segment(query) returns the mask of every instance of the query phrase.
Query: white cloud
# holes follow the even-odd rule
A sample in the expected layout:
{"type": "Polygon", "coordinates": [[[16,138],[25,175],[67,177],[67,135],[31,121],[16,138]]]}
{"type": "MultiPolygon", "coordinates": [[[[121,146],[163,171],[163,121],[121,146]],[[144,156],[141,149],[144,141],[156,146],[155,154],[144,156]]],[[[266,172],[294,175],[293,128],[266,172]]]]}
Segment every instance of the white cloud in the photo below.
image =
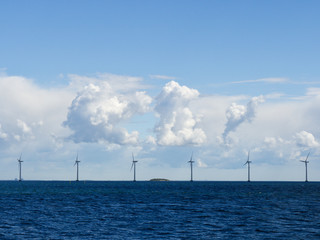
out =
{"type": "Polygon", "coordinates": [[[19,119],[17,119],[17,126],[21,129],[22,133],[27,134],[31,134],[32,132],[31,133],[31,128],[23,121],[19,119]]]}
{"type": "Polygon", "coordinates": [[[277,139],[273,137],[265,137],[264,142],[269,148],[273,148],[275,147],[277,143],[277,139]]]}
{"type": "Polygon", "coordinates": [[[73,96],[73,93],[67,88],[51,88],[49,89],[41,88],[30,79],[18,76],[8,76],[4,74],[0,76],[0,101],[2,103],[0,111],[1,126],[5,129],[6,143],[5,148],[9,150],[12,148],[16,150],[25,146],[29,148],[47,148],[53,145],[51,134],[62,135],[67,131],[60,125],[67,113],[67,107],[73,96]]]}
{"type": "Polygon", "coordinates": [[[231,82],[236,84],[245,83],[260,83],[258,82],[267,83],[284,83],[288,82],[288,79],[286,78],[260,78],[262,79],[249,80],[237,81],[231,82]]]}
{"type": "Polygon", "coordinates": [[[4,139],[6,139],[8,135],[2,130],[2,127],[0,123],[0,139],[6,140],[4,139]]]}
{"type": "MultiPolygon", "coordinates": [[[[54,178],[58,176],[68,176],[76,151],[80,152],[82,163],[92,166],[105,166],[104,170],[108,171],[107,176],[113,179],[126,179],[128,173],[122,173],[130,169],[131,151],[139,156],[139,177],[151,177],[158,172],[159,165],[164,176],[167,172],[172,179],[185,179],[188,175],[188,166],[182,156],[186,151],[190,151],[190,145],[197,145],[197,178],[213,180],[217,176],[224,181],[230,179],[219,172],[237,172],[237,176],[231,176],[237,180],[241,179],[243,167],[247,150],[251,149],[253,165],[253,177],[259,167],[266,166],[271,170],[274,165],[293,166],[300,170],[299,158],[306,156],[309,151],[314,172],[320,152],[319,136],[320,96],[317,88],[308,88],[306,94],[295,100],[268,93],[264,98],[273,100],[257,106],[264,99],[260,97],[252,98],[248,104],[240,104],[249,98],[242,95],[225,96],[217,95],[200,95],[198,91],[173,81],[166,84],[159,95],[155,98],[154,112],[158,120],[152,116],[150,104],[152,100],[144,90],[148,91],[141,78],[103,74],[88,76],[70,75],[70,85],[58,88],[42,88],[28,78],[7,75],[0,75],[0,101],[2,105],[0,109],[0,146],[7,162],[14,160],[12,169],[16,170],[16,156],[22,151],[28,167],[32,168],[34,163],[44,166],[44,161],[50,159],[53,169],[68,169],[62,174],[55,175],[50,169],[41,175],[47,178],[47,173],[54,178]],[[232,142],[232,148],[225,148],[222,132],[226,137],[228,142],[232,142]],[[110,161],[122,170],[116,171],[110,167],[110,161]],[[140,161],[143,159],[152,159],[152,161],[140,161]],[[65,141],[69,137],[75,141],[65,141]],[[68,128],[62,126],[63,121],[68,128]],[[178,166],[182,166],[177,174],[178,166]],[[220,143],[216,136],[220,136],[220,143]]],[[[276,180],[261,171],[258,178],[276,180]]],[[[92,167],[92,174],[87,172],[87,179],[96,176],[95,167],[92,167]]],[[[290,180],[294,173],[280,175],[285,180],[290,180]]],[[[106,178],[102,174],[101,179],[106,178]]]]}
{"type": "Polygon", "coordinates": [[[320,96],[320,88],[308,88],[307,91],[307,95],[310,96],[320,96]]]}
{"type": "Polygon", "coordinates": [[[244,122],[251,122],[254,118],[256,113],[256,109],[259,103],[263,102],[264,98],[261,96],[257,97],[253,97],[248,103],[247,106],[241,105],[235,104],[237,103],[232,103],[230,107],[227,109],[226,113],[227,121],[225,129],[223,133],[223,138],[224,142],[226,142],[228,134],[231,132],[236,130],[238,126],[244,122]]]}
{"type": "Polygon", "coordinates": [[[155,110],[160,120],[155,129],[157,136],[157,143],[161,145],[180,145],[191,144],[198,145],[204,143],[206,139],[206,136],[203,130],[196,125],[200,122],[200,116],[195,116],[189,107],[190,102],[199,96],[199,92],[195,89],[191,89],[185,86],[180,86],[176,81],[171,81],[164,86],[161,92],[156,99],[156,103],[155,110]]]}
{"type": "Polygon", "coordinates": [[[197,158],[196,163],[197,161],[197,166],[201,168],[206,168],[209,166],[199,158],[197,158]]]}
{"type": "Polygon", "coordinates": [[[21,140],[21,136],[19,135],[14,135],[13,137],[16,141],[20,142],[21,140]]]}
{"type": "Polygon", "coordinates": [[[82,76],[74,74],[69,74],[68,76],[71,81],[69,86],[77,91],[80,91],[85,87],[90,84],[93,84],[98,86],[102,83],[106,83],[106,82],[111,86],[113,91],[116,92],[124,94],[125,93],[129,93],[137,90],[150,88],[148,87],[150,86],[142,84],[143,80],[143,79],[139,77],[128,76],[118,75],[106,73],[101,73],[91,76],[82,76]]]}
{"type": "Polygon", "coordinates": [[[315,148],[320,146],[319,142],[317,142],[314,136],[310,133],[306,131],[302,131],[298,133],[296,133],[295,138],[295,139],[297,146],[307,148],[315,148]]]}
{"type": "Polygon", "coordinates": [[[178,79],[175,77],[163,75],[150,75],[151,80],[152,79],[156,79],[169,80],[174,80],[178,79]]]}
{"type": "Polygon", "coordinates": [[[267,99],[278,99],[285,96],[285,94],[281,93],[274,92],[269,94],[268,94],[264,97],[267,99]]]}
{"type": "Polygon", "coordinates": [[[123,127],[118,126],[126,120],[128,120],[136,114],[142,114],[149,111],[149,106],[152,100],[145,92],[135,91],[127,92],[126,85],[122,85],[122,88],[128,93],[124,94],[119,93],[122,89],[118,86],[114,89],[114,85],[109,84],[109,82],[100,80],[85,86],[83,90],[79,92],[69,108],[67,119],[64,123],[64,125],[70,128],[74,133],[69,137],[76,142],[95,142],[104,141],[115,144],[138,144],[138,131],[133,131],[130,133],[123,127]]]}
{"type": "Polygon", "coordinates": [[[147,144],[156,145],[156,139],[152,136],[147,136],[146,141],[147,144]]]}

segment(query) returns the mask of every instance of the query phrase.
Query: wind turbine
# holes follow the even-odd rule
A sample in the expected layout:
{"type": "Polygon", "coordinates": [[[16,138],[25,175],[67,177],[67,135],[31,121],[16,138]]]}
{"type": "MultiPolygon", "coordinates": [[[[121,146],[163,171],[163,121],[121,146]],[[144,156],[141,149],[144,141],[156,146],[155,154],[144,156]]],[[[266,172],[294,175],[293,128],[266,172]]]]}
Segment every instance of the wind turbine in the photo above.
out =
{"type": "Polygon", "coordinates": [[[21,160],[22,154],[21,154],[19,158],[18,160],[17,158],[19,165],[19,181],[22,181],[21,174],[21,163],[24,161],[21,160]]]}
{"type": "Polygon", "coordinates": [[[246,165],[247,163],[248,167],[248,182],[250,182],[250,165],[251,161],[249,160],[250,156],[250,151],[248,152],[248,156],[247,160],[244,165],[246,165]]]}
{"type": "Polygon", "coordinates": [[[74,166],[77,165],[77,176],[76,181],[79,181],[79,163],[80,161],[78,159],[78,153],[75,161],[74,166]]]}
{"type": "Polygon", "coordinates": [[[191,173],[191,177],[190,181],[193,182],[193,162],[194,164],[193,157],[193,151],[190,159],[188,162],[189,164],[190,162],[191,173]]]}
{"type": "Polygon", "coordinates": [[[132,152],[132,163],[130,171],[131,171],[133,167],[134,171],[134,180],[133,180],[135,183],[136,179],[136,164],[138,161],[134,159],[134,156],[132,152]]]}
{"type": "Polygon", "coordinates": [[[310,152],[309,152],[305,160],[300,160],[300,161],[305,163],[305,167],[306,177],[305,182],[308,182],[308,178],[307,165],[309,162],[310,161],[307,161],[309,156],[310,152]]]}

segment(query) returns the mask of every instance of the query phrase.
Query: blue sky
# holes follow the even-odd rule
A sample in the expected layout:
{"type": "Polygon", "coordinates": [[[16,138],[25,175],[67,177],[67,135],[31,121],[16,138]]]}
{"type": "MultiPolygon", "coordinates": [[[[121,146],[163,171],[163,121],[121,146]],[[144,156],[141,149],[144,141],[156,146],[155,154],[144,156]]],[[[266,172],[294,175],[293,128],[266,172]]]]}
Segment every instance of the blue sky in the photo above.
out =
{"type": "Polygon", "coordinates": [[[82,159],[82,177],[88,179],[131,179],[131,174],[126,168],[126,161],[130,165],[131,152],[135,152],[139,160],[141,180],[159,176],[179,180],[188,179],[188,167],[186,162],[193,150],[196,161],[195,180],[242,180],[247,176],[243,166],[248,149],[252,150],[252,158],[256,157],[256,171],[251,177],[260,180],[303,180],[303,166],[298,162],[310,151],[313,179],[317,181],[320,171],[320,131],[318,125],[320,114],[318,107],[320,102],[319,43],[319,1],[39,1],[1,1],[0,6],[0,56],[1,82],[0,141],[3,180],[16,177],[16,159],[22,151],[25,158],[25,179],[73,179],[72,161],[78,150],[82,159]]]}

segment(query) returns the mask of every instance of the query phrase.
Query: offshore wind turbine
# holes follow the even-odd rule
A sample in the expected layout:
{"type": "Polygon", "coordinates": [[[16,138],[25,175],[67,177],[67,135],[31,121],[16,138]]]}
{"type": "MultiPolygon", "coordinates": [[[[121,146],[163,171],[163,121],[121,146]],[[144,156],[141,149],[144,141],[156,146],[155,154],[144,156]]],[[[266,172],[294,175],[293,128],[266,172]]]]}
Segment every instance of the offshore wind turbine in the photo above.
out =
{"type": "Polygon", "coordinates": [[[18,160],[19,168],[19,181],[22,181],[21,172],[21,163],[24,161],[21,160],[22,154],[21,154],[19,158],[20,159],[16,159],[18,160]]]}
{"type": "Polygon", "coordinates": [[[306,174],[305,178],[305,182],[308,182],[308,178],[307,165],[309,162],[310,161],[307,161],[309,156],[310,152],[309,152],[305,160],[300,160],[300,161],[305,163],[305,174],[306,174]]]}
{"type": "Polygon", "coordinates": [[[248,182],[252,181],[250,179],[250,165],[251,161],[249,160],[250,158],[250,151],[248,152],[248,156],[247,160],[244,165],[248,165],[248,182]]]}
{"type": "Polygon", "coordinates": [[[134,159],[134,156],[132,152],[132,163],[130,171],[131,171],[133,167],[134,171],[134,178],[133,180],[135,183],[136,179],[136,164],[138,161],[134,159]]]}
{"type": "Polygon", "coordinates": [[[78,153],[75,161],[74,166],[77,165],[77,176],[76,181],[79,181],[79,163],[80,161],[78,159],[78,153]]]}
{"type": "Polygon", "coordinates": [[[190,159],[188,162],[189,163],[190,163],[191,172],[191,176],[190,181],[193,182],[193,162],[194,164],[193,157],[193,151],[190,159]]]}

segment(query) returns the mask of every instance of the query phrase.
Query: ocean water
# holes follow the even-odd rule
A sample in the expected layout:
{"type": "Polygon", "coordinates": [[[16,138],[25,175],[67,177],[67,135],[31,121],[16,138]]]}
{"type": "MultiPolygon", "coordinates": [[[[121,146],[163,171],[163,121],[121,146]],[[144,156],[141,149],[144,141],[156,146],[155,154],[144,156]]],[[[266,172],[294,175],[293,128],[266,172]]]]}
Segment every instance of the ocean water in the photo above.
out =
{"type": "Polygon", "coordinates": [[[320,183],[274,182],[122,182],[108,182],[82,181],[78,182],[50,181],[0,181],[0,239],[287,239],[320,239],[320,183]]]}

